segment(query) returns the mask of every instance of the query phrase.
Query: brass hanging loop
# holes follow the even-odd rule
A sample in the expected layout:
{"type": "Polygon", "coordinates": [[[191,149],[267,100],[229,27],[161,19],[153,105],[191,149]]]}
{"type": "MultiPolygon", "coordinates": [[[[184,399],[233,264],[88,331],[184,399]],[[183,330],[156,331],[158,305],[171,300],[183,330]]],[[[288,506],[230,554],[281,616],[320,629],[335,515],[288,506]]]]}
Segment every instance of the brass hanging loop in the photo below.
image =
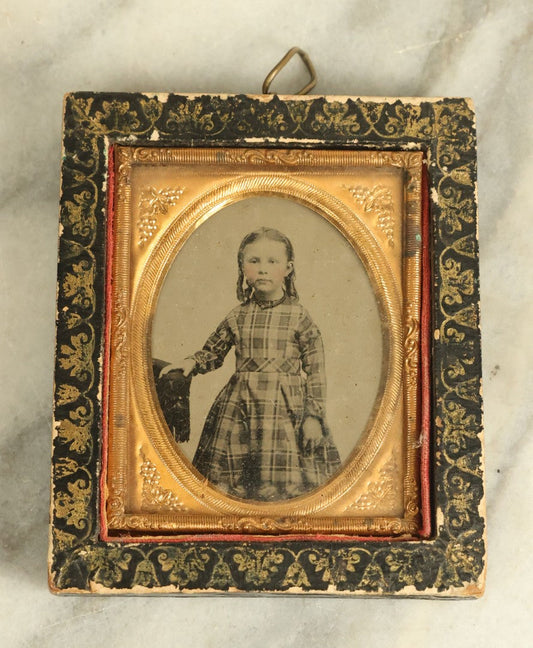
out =
{"type": "Polygon", "coordinates": [[[311,77],[309,82],[298,92],[295,94],[306,94],[315,87],[317,80],[316,71],[307,53],[297,47],[292,47],[285,55],[273,68],[266,77],[263,83],[262,90],[263,94],[275,94],[269,91],[269,89],[272,82],[277,75],[286,65],[295,54],[298,54],[304,63],[311,77]]]}

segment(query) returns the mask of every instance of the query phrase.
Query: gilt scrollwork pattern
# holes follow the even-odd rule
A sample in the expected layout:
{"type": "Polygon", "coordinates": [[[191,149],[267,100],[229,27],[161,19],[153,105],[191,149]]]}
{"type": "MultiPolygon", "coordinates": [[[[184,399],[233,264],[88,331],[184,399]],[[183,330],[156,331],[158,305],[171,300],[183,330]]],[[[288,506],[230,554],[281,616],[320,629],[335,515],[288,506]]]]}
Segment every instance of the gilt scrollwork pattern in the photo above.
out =
{"type": "Polygon", "coordinates": [[[137,221],[138,239],[138,245],[142,247],[155,235],[159,228],[158,216],[167,214],[170,207],[176,205],[184,190],[180,187],[173,188],[169,187],[159,188],[148,186],[141,191],[141,195],[139,201],[139,216],[137,221]]]}
{"type": "Polygon", "coordinates": [[[412,303],[407,303],[405,311],[405,321],[404,325],[405,329],[404,347],[405,359],[405,375],[407,385],[415,386],[418,373],[418,344],[420,329],[420,323],[417,316],[416,310],[412,303]]]}
{"type": "Polygon", "coordinates": [[[357,206],[361,209],[364,214],[369,213],[376,216],[378,228],[382,231],[385,236],[390,247],[394,247],[394,204],[391,190],[380,185],[370,188],[361,186],[347,187],[357,206]]]}
{"type": "Polygon", "coordinates": [[[400,470],[397,458],[394,453],[392,455],[378,473],[378,480],[369,483],[366,490],[354,503],[350,504],[346,507],[345,511],[358,510],[371,511],[380,505],[390,508],[394,507],[396,490],[395,488],[400,470]]]}
{"type": "Polygon", "coordinates": [[[181,591],[288,591],[335,591],[386,594],[479,593],[484,565],[484,522],[482,510],[481,416],[475,182],[476,174],[474,121],[470,105],[462,99],[408,102],[399,100],[384,102],[349,99],[329,102],[324,98],[306,98],[284,101],[275,96],[268,100],[242,96],[151,96],[139,94],[78,93],[67,96],[65,107],[58,290],[56,369],[55,373],[53,517],[51,587],[68,591],[181,591]],[[437,527],[432,540],[371,543],[353,540],[324,543],[303,537],[282,543],[241,541],[119,544],[99,540],[98,511],[102,418],[102,374],[105,326],[106,218],[109,145],[115,142],[163,146],[237,146],[254,138],[262,147],[279,146],[307,149],[320,142],[329,148],[359,145],[374,151],[417,148],[427,151],[431,193],[433,272],[436,287],[433,297],[434,472],[437,527]]]}
{"type": "Polygon", "coordinates": [[[162,487],[160,483],[161,478],[155,464],[143,455],[143,460],[140,469],[140,475],[142,479],[142,511],[151,511],[155,506],[156,510],[187,511],[187,509],[171,491],[162,487]]]}

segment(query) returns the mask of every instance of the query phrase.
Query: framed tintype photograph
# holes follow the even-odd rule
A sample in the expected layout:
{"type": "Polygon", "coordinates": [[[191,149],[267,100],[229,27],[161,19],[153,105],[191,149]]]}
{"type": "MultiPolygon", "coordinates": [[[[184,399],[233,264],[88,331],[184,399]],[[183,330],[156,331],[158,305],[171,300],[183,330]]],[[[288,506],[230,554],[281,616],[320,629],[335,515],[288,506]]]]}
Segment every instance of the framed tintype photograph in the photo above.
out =
{"type": "Polygon", "coordinates": [[[466,596],[481,595],[484,576],[484,542],[475,183],[475,147],[472,106],[465,100],[367,100],[359,98],[76,94],[66,96],[59,274],[50,579],[53,591],[115,593],[251,591],[466,596]]]}
{"type": "Polygon", "coordinates": [[[419,479],[417,464],[418,353],[420,301],[421,199],[422,153],[365,152],[262,149],[160,149],[117,146],[114,151],[117,168],[110,276],[113,290],[109,313],[108,400],[108,442],[105,522],[110,537],[128,531],[176,531],[310,533],[416,534],[420,526],[419,479]],[[171,361],[156,376],[163,389],[159,397],[152,367],[171,361]],[[173,404],[184,391],[191,410],[179,403],[173,404]],[[223,362],[231,349],[235,358],[223,362]],[[387,482],[379,496],[373,491],[387,482]]]}

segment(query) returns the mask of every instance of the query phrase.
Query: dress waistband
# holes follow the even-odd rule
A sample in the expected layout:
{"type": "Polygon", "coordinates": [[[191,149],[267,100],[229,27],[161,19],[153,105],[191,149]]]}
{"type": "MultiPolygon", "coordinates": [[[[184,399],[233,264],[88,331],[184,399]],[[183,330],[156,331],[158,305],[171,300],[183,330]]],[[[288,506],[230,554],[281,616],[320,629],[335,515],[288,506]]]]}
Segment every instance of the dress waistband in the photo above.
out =
{"type": "Polygon", "coordinates": [[[301,371],[300,361],[296,359],[278,358],[241,358],[237,360],[236,372],[273,372],[299,375],[301,371]]]}

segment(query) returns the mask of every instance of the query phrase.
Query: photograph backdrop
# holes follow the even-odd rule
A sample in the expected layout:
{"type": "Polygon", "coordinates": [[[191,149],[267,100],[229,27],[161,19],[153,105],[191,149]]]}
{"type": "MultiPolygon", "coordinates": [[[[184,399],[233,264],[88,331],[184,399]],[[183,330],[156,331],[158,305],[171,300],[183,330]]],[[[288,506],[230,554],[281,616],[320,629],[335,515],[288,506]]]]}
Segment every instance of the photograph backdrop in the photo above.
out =
{"type": "MultiPolygon", "coordinates": [[[[368,276],[357,254],[342,234],[321,215],[289,199],[257,196],[234,203],[212,216],[195,231],[178,254],[163,283],[153,323],[152,356],[175,363],[201,348],[209,335],[237,303],[236,293],[238,248],[245,235],[263,226],[278,229],[291,239],[295,252],[296,286],[301,304],[307,309],[322,334],[325,351],[328,394],[327,401],[327,420],[343,461],[357,445],[368,421],[378,392],[382,365],[382,332],[377,302],[368,276]]],[[[223,388],[235,369],[233,349],[228,355],[222,368],[194,378],[191,387],[191,440],[180,446],[187,457],[192,459],[208,411],[217,393],[223,388]]]]}

